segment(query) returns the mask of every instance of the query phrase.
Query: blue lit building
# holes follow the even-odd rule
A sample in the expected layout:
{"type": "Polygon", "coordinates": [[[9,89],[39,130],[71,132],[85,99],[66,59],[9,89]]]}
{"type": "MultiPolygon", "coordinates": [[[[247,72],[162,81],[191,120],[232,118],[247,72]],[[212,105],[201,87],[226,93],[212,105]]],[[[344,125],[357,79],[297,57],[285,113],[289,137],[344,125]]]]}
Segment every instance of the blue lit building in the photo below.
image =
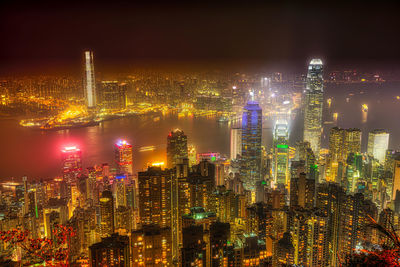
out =
{"type": "Polygon", "coordinates": [[[255,190],[256,181],[262,181],[261,168],[261,156],[262,154],[261,149],[262,127],[262,110],[259,105],[257,101],[249,101],[244,109],[242,120],[242,152],[240,172],[245,188],[249,190],[255,190]]]}

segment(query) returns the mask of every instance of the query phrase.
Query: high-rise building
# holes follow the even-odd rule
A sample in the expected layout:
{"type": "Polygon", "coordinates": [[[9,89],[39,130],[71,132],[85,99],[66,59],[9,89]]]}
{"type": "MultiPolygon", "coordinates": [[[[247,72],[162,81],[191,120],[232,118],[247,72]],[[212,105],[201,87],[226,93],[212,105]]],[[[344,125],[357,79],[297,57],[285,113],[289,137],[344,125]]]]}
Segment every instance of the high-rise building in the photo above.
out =
{"type": "Polygon", "coordinates": [[[74,182],[76,179],[78,175],[82,170],[82,153],[80,149],[78,147],[74,146],[67,146],[62,149],[62,171],[64,180],[68,183],[74,182]]]}
{"type": "Polygon", "coordinates": [[[337,178],[342,176],[344,169],[339,167],[345,165],[350,154],[352,155],[361,154],[361,130],[356,128],[344,129],[337,127],[335,127],[330,130],[329,142],[330,162],[329,169],[330,171],[325,180],[332,181],[337,181],[337,178]]]}
{"type": "Polygon", "coordinates": [[[127,95],[126,97],[127,89],[127,84],[125,83],[120,83],[117,81],[102,81],[101,84],[101,94],[100,92],[101,100],[101,107],[107,110],[118,110],[125,109],[126,107],[127,95]]]}
{"type": "Polygon", "coordinates": [[[122,206],[126,207],[127,205],[127,198],[126,189],[127,177],[128,176],[119,174],[120,175],[116,175],[113,185],[114,188],[113,189],[115,197],[115,208],[121,207],[122,206]]]}
{"type": "Polygon", "coordinates": [[[242,128],[231,128],[230,141],[230,158],[232,159],[236,159],[238,155],[241,155],[242,149],[242,128]]]}
{"type": "Polygon", "coordinates": [[[181,248],[182,244],[182,215],[190,213],[190,205],[191,201],[190,196],[190,189],[188,179],[189,174],[188,159],[180,159],[177,163],[174,169],[171,182],[171,219],[172,241],[172,256],[174,261],[179,261],[180,255],[179,249],[181,248]]]}
{"type": "Polygon", "coordinates": [[[368,154],[372,156],[377,159],[382,164],[385,160],[386,151],[387,151],[389,143],[389,133],[386,131],[381,129],[377,129],[372,131],[371,131],[368,136],[368,146],[367,150],[368,154]]]}
{"type": "Polygon", "coordinates": [[[122,236],[114,233],[111,237],[102,238],[101,242],[96,243],[89,247],[90,251],[90,267],[112,266],[127,267],[131,266],[130,262],[129,243],[129,236],[122,236]]]}
{"type": "Polygon", "coordinates": [[[102,195],[99,201],[100,201],[100,213],[101,237],[105,237],[109,236],[114,233],[114,203],[113,196],[111,191],[105,190],[107,191],[103,191],[102,195]]]}
{"type": "Polygon", "coordinates": [[[196,149],[194,145],[188,145],[188,153],[189,165],[190,167],[193,166],[197,164],[197,160],[196,155],[197,157],[196,149]]]}
{"type": "Polygon", "coordinates": [[[274,133],[274,141],[273,148],[274,152],[273,161],[273,168],[274,178],[275,184],[279,184],[287,186],[289,181],[288,182],[289,176],[289,140],[288,125],[287,121],[282,120],[278,120],[275,124],[274,133]]]}
{"type": "Polygon", "coordinates": [[[132,267],[149,266],[167,266],[171,265],[172,261],[171,256],[171,232],[170,228],[161,228],[157,225],[146,225],[142,227],[142,229],[133,231],[131,235],[132,240],[131,244],[132,248],[132,267]]]}
{"type": "Polygon", "coordinates": [[[97,99],[96,86],[94,70],[93,53],[92,51],[85,51],[84,53],[85,67],[85,75],[84,84],[85,96],[87,107],[91,108],[95,107],[97,103],[97,99]]]}
{"type": "Polygon", "coordinates": [[[23,213],[24,215],[28,213],[29,213],[29,201],[28,188],[28,184],[27,177],[25,176],[22,177],[24,188],[24,202],[23,213]]]}
{"type": "Polygon", "coordinates": [[[400,192],[400,158],[398,158],[394,160],[394,170],[393,174],[392,191],[391,199],[394,200],[396,196],[396,191],[399,190],[400,192]]]}
{"type": "Polygon", "coordinates": [[[323,62],[319,59],[312,59],[308,67],[307,82],[306,84],[304,110],[304,133],[303,140],[309,142],[314,153],[318,158],[319,154],[321,140],[322,122],[323,100],[323,62]]]}
{"type": "Polygon", "coordinates": [[[119,140],[115,145],[115,159],[117,166],[117,170],[120,174],[121,173],[129,175],[132,175],[132,167],[133,169],[132,162],[132,145],[130,145],[127,141],[123,140],[119,140]]]}
{"type": "Polygon", "coordinates": [[[300,173],[298,177],[292,177],[290,185],[290,207],[294,207],[298,206],[304,208],[311,209],[314,207],[315,199],[316,184],[315,179],[307,178],[305,173],[300,173]]]}
{"type": "Polygon", "coordinates": [[[349,128],[351,129],[347,129],[344,131],[343,146],[343,155],[345,161],[350,153],[359,154],[361,153],[361,130],[356,128],[349,128]]]}
{"type": "Polygon", "coordinates": [[[262,110],[257,102],[253,101],[249,101],[244,109],[242,120],[242,153],[240,170],[240,174],[242,179],[244,183],[245,188],[249,190],[255,190],[256,182],[262,180],[261,169],[261,160],[262,152],[261,154],[262,128],[262,110]]]}
{"type": "Polygon", "coordinates": [[[138,173],[139,190],[139,213],[142,225],[157,225],[162,228],[170,227],[171,223],[171,172],[168,170],[163,170],[159,167],[149,167],[147,171],[141,172],[138,173]]]}
{"type": "Polygon", "coordinates": [[[335,127],[330,130],[329,139],[329,152],[331,157],[330,157],[332,162],[342,162],[344,159],[342,153],[343,155],[343,145],[344,133],[344,129],[338,128],[339,127],[335,127]]]}
{"type": "Polygon", "coordinates": [[[167,168],[173,168],[178,162],[178,160],[184,159],[188,159],[188,154],[187,137],[182,130],[178,129],[174,129],[176,130],[171,131],[167,138],[167,168]]]}

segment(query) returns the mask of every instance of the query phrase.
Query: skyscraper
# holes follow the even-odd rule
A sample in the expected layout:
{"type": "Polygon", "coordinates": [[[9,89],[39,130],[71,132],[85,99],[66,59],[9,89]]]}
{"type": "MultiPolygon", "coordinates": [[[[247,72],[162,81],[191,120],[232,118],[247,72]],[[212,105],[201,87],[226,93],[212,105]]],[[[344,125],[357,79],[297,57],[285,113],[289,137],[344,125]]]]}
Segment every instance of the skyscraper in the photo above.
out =
{"type": "Polygon", "coordinates": [[[119,140],[115,145],[115,159],[117,166],[117,171],[120,173],[129,174],[127,175],[132,175],[132,145],[130,145],[127,141],[123,140],[119,140]]]}
{"type": "Polygon", "coordinates": [[[97,103],[96,90],[96,85],[94,72],[93,53],[92,51],[86,51],[84,52],[85,64],[85,74],[84,85],[85,95],[87,107],[91,108],[95,107],[97,103]]]}
{"type": "Polygon", "coordinates": [[[68,183],[74,182],[82,168],[82,153],[80,149],[78,147],[74,146],[67,146],[62,149],[62,170],[64,181],[68,183]]]}
{"type": "Polygon", "coordinates": [[[376,159],[381,163],[385,162],[385,157],[389,142],[389,133],[382,129],[377,129],[370,132],[368,138],[368,146],[367,150],[368,154],[372,156],[376,159]]]}
{"type": "Polygon", "coordinates": [[[261,154],[262,120],[262,110],[259,105],[257,101],[249,101],[244,109],[242,120],[242,154],[240,171],[241,177],[244,183],[245,189],[254,190],[255,188],[256,182],[262,180],[261,173],[261,154]]]}
{"type": "Polygon", "coordinates": [[[167,168],[172,168],[177,164],[180,159],[188,158],[188,154],[187,137],[182,130],[178,129],[174,129],[176,130],[171,131],[167,138],[167,168]]]}
{"type": "Polygon", "coordinates": [[[170,227],[171,221],[171,172],[168,170],[161,170],[161,167],[149,167],[147,171],[141,172],[138,173],[139,189],[139,212],[142,225],[157,225],[162,228],[170,227]]]}
{"type": "Polygon", "coordinates": [[[311,59],[308,69],[305,97],[305,101],[304,124],[304,141],[309,142],[314,153],[318,158],[320,149],[321,139],[322,122],[323,88],[323,65],[321,59],[311,59]]]}
{"type": "Polygon", "coordinates": [[[356,128],[349,128],[351,129],[347,129],[344,131],[343,146],[343,155],[345,161],[350,153],[359,154],[361,153],[361,130],[356,128]]]}
{"type": "Polygon", "coordinates": [[[100,213],[101,237],[105,237],[109,236],[114,233],[114,203],[113,196],[111,191],[106,190],[105,192],[104,190],[100,199],[100,213]]]}
{"type": "Polygon", "coordinates": [[[130,259],[129,236],[121,236],[117,234],[113,234],[111,237],[102,238],[102,241],[94,244],[90,247],[90,266],[94,267],[107,266],[115,266],[126,267],[131,266],[130,259]]]}
{"type": "Polygon", "coordinates": [[[231,128],[230,143],[230,158],[232,159],[236,159],[238,155],[241,155],[242,151],[242,129],[240,128],[231,128]]]}
{"type": "Polygon", "coordinates": [[[289,171],[288,167],[289,163],[289,148],[288,146],[289,142],[288,125],[287,121],[282,120],[278,120],[275,124],[274,133],[274,143],[273,147],[274,153],[273,164],[274,180],[276,184],[288,185],[288,181],[289,171]]]}

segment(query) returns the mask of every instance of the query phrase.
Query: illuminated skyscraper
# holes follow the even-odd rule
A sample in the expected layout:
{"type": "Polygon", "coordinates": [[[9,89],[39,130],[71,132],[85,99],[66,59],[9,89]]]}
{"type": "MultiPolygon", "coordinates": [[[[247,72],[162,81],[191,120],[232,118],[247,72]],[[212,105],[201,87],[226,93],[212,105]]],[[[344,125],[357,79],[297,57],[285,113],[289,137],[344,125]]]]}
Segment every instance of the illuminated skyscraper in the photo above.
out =
{"type": "Polygon", "coordinates": [[[367,150],[368,154],[372,156],[376,159],[381,163],[384,163],[385,159],[386,152],[388,148],[389,140],[389,133],[384,130],[380,129],[376,129],[369,133],[368,140],[368,146],[367,150]]]}
{"type": "Polygon", "coordinates": [[[121,174],[116,176],[113,184],[114,190],[115,200],[115,207],[117,208],[122,206],[126,207],[127,205],[126,185],[127,179],[125,175],[121,175],[121,174]]]}
{"type": "Polygon", "coordinates": [[[343,155],[345,161],[350,153],[359,154],[361,153],[361,130],[356,128],[349,128],[351,129],[347,129],[344,131],[343,146],[343,155]]]}
{"type": "Polygon", "coordinates": [[[242,128],[231,128],[230,143],[230,158],[232,159],[236,159],[238,155],[241,155],[242,151],[242,128]]]}
{"type": "Polygon", "coordinates": [[[244,183],[245,188],[249,190],[254,190],[255,188],[256,182],[262,180],[261,173],[261,155],[262,121],[262,110],[257,102],[253,101],[249,101],[244,109],[242,120],[242,154],[240,172],[241,177],[244,183]]]}
{"type": "Polygon", "coordinates": [[[182,215],[190,213],[190,205],[191,201],[190,196],[190,190],[188,180],[189,171],[187,159],[182,159],[177,162],[175,167],[175,171],[172,175],[171,184],[171,219],[172,241],[172,256],[174,261],[179,261],[180,255],[180,249],[182,245],[182,215]]]}
{"type": "Polygon", "coordinates": [[[171,223],[171,172],[168,170],[163,170],[159,167],[149,167],[147,171],[141,172],[138,173],[139,189],[139,212],[142,225],[157,225],[162,228],[170,227],[171,223]]]}
{"type": "Polygon", "coordinates": [[[61,152],[62,152],[62,170],[64,181],[68,182],[66,183],[71,183],[75,181],[78,175],[82,170],[82,153],[80,149],[78,147],[74,146],[67,146],[69,147],[64,147],[61,152]]]}
{"type": "Polygon", "coordinates": [[[171,131],[167,138],[167,168],[173,168],[178,162],[178,160],[184,159],[188,159],[188,154],[187,137],[182,130],[178,129],[174,129],[176,130],[171,131]]]}
{"type": "Polygon", "coordinates": [[[85,65],[85,74],[84,85],[85,95],[87,107],[91,108],[95,107],[97,103],[96,90],[96,86],[94,70],[93,56],[93,52],[91,51],[85,51],[84,55],[85,65]]]}
{"type": "Polygon", "coordinates": [[[342,153],[343,155],[343,145],[344,133],[344,129],[338,128],[339,127],[335,127],[330,130],[329,139],[329,152],[331,156],[331,161],[334,162],[342,162],[344,159],[342,153]]]}
{"type": "Polygon", "coordinates": [[[323,65],[321,59],[312,59],[309,65],[308,70],[305,97],[305,103],[304,122],[304,141],[309,142],[314,153],[318,158],[320,149],[321,139],[322,121],[323,99],[323,65]]]}
{"type": "Polygon", "coordinates": [[[139,230],[133,231],[131,236],[132,242],[132,267],[149,266],[167,266],[171,265],[171,232],[170,228],[161,228],[157,225],[146,225],[139,230]]]}
{"type": "Polygon", "coordinates": [[[392,194],[391,199],[394,200],[396,196],[396,191],[399,190],[400,192],[400,158],[398,158],[394,160],[394,165],[393,180],[392,185],[393,183],[392,194]]]}
{"type": "Polygon", "coordinates": [[[189,165],[190,167],[196,165],[197,163],[196,155],[197,157],[196,149],[194,145],[189,145],[188,148],[188,153],[189,165]]]}
{"type": "Polygon", "coordinates": [[[94,267],[103,266],[112,266],[127,267],[131,266],[130,261],[130,257],[129,236],[121,236],[114,233],[111,237],[102,238],[101,242],[96,243],[89,247],[90,251],[90,266],[94,267]]]}
{"type": "Polygon", "coordinates": [[[288,168],[289,162],[289,148],[288,146],[289,142],[288,125],[286,121],[279,120],[275,122],[274,137],[274,143],[273,147],[274,151],[273,166],[274,178],[275,184],[288,185],[288,180],[289,172],[288,168]]]}
{"type": "Polygon", "coordinates": [[[101,236],[105,237],[109,236],[114,233],[114,203],[113,196],[111,191],[106,190],[105,192],[104,190],[100,199],[100,214],[101,236]]]}
{"type": "Polygon", "coordinates": [[[123,140],[119,140],[115,145],[115,158],[117,166],[117,171],[120,173],[129,174],[127,175],[132,175],[132,145],[130,145],[127,141],[123,140]]]}

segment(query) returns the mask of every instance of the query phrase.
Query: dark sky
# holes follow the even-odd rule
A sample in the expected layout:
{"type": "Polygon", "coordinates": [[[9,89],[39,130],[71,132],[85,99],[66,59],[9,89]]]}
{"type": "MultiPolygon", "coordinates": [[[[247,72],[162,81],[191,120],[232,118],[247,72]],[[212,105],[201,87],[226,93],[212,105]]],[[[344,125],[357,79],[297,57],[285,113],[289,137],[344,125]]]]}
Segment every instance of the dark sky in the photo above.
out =
{"type": "Polygon", "coordinates": [[[54,1],[38,2],[3,1],[0,7],[0,70],[26,70],[30,68],[39,69],[48,66],[71,66],[80,61],[81,54],[84,49],[94,50],[97,63],[108,64],[134,64],[138,62],[174,62],[178,61],[193,62],[255,62],[269,64],[283,63],[303,67],[309,58],[316,56],[321,57],[332,64],[385,64],[396,65],[400,60],[400,27],[399,8],[392,3],[379,1],[371,2],[317,2],[272,4],[268,2],[237,1],[221,2],[200,2],[190,5],[185,2],[172,1],[141,3],[122,3],[117,1],[78,3],[54,1]]]}

